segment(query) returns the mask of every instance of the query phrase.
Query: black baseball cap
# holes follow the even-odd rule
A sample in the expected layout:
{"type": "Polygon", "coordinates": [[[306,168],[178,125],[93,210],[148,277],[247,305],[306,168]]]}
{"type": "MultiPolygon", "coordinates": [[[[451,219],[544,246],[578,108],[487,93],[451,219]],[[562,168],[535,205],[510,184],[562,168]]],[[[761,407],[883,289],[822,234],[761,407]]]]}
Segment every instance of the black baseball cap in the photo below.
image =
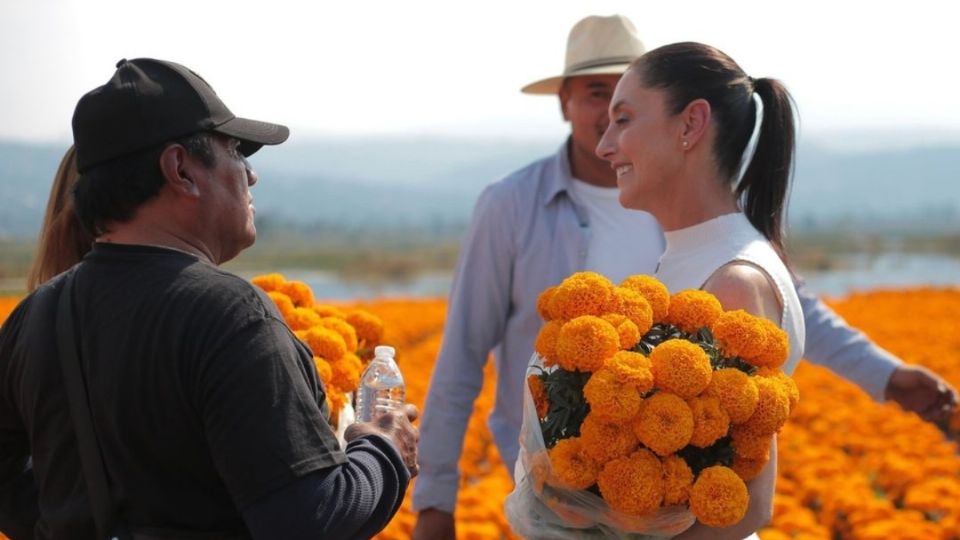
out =
{"type": "Polygon", "coordinates": [[[236,117],[219,98],[209,84],[195,72],[179,64],[155,59],[140,58],[131,60],[124,59],[117,63],[115,73],[107,83],[89,92],[81,98],[75,109],[72,122],[78,170],[82,173],[97,165],[202,131],[216,132],[241,140],[240,151],[247,157],[266,145],[280,144],[288,138],[290,129],[281,125],[236,117]]]}

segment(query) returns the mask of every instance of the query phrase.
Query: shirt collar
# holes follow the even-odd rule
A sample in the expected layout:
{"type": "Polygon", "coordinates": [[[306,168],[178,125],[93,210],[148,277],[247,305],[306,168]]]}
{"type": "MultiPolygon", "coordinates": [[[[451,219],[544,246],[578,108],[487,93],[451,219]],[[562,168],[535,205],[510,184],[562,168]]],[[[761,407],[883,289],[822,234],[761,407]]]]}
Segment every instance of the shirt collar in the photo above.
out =
{"type": "Polygon", "coordinates": [[[543,194],[542,204],[545,206],[551,203],[559,194],[563,193],[567,194],[571,188],[573,180],[570,163],[569,154],[570,146],[572,142],[569,136],[552,158],[550,165],[556,172],[556,174],[547,174],[547,182],[543,194]]]}

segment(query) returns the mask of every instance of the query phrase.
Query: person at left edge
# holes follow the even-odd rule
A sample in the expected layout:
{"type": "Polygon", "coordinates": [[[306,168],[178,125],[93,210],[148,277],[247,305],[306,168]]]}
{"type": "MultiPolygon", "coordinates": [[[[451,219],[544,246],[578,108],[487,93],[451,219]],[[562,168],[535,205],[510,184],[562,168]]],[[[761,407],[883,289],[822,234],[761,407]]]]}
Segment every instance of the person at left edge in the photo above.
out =
{"type": "Polygon", "coordinates": [[[200,76],[179,64],[151,59],[120,61],[112,78],[80,99],[72,120],[79,178],[74,193],[77,216],[96,242],[78,265],[40,286],[20,303],[0,330],[0,529],[13,539],[93,538],[97,536],[54,332],[58,300],[67,280],[73,280],[72,309],[80,367],[87,384],[89,407],[106,472],[112,519],[138,538],[361,538],[375,535],[396,512],[416,467],[415,407],[348,429],[346,449],[341,449],[328,422],[324,390],[317,377],[310,351],[290,332],[270,298],[248,282],[217,267],[255,242],[251,188],[259,179],[246,158],[265,144],[279,144],[288,138],[287,127],[235,117],[200,76]]]}

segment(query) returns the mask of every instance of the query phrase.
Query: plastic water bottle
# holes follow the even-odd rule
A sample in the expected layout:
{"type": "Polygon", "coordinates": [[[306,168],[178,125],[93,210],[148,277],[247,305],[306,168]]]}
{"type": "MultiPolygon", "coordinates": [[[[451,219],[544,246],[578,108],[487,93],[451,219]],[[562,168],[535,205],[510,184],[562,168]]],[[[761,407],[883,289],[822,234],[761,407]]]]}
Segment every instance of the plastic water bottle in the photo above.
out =
{"type": "Polygon", "coordinates": [[[388,346],[377,346],[374,351],[375,356],[362,375],[357,393],[357,420],[363,422],[370,422],[388,411],[401,411],[405,401],[405,389],[402,375],[394,359],[395,355],[395,348],[388,346]]]}

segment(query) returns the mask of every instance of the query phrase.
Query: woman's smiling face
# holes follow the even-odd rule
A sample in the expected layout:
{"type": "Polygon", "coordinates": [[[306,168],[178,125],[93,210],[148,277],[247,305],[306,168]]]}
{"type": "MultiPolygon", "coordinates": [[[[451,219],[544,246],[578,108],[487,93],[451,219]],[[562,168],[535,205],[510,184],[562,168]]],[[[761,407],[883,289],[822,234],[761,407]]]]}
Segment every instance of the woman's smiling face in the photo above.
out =
{"type": "Polygon", "coordinates": [[[609,162],[616,172],[621,204],[628,208],[646,210],[655,205],[658,198],[670,190],[670,180],[682,165],[683,153],[680,136],[683,131],[683,125],[679,115],[670,114],[667,108],[668,95],[665,91],[643,87],[638,72],[631,68],[620,80],[615,89],[609,110],[610,122],[596,149],[597,155],[609,162]]]}

